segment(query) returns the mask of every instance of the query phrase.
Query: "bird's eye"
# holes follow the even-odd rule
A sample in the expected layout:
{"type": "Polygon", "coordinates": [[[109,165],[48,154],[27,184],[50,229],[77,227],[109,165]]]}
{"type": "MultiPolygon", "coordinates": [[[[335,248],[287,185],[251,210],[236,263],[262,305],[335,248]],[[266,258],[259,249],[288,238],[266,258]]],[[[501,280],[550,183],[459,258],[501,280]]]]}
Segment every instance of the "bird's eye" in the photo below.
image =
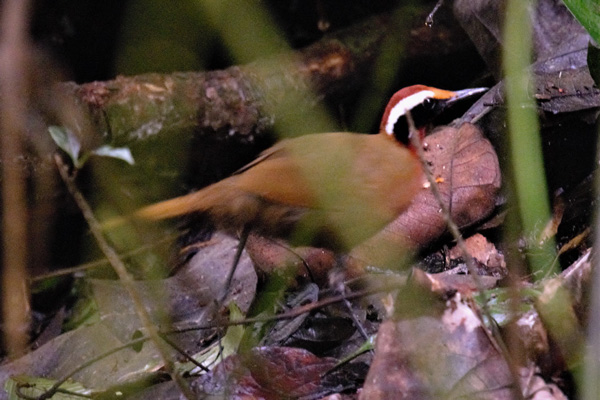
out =
{"type": "Polygon", "coordinates": [[[432,110],[435,108],[437,103],[434,99],[430,98],[426,98],[423,103],[423,107],[428,110],[432,110]]]}

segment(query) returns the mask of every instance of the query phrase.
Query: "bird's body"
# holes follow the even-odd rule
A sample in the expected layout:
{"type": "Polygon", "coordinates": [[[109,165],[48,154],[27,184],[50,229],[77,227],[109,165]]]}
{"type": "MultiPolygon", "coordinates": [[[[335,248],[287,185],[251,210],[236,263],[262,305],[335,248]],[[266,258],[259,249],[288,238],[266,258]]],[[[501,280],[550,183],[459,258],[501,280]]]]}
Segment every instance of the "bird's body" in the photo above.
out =
{"type": "Polygon", "coordinates": [[[420,119],[429,112],[438,112],[444,104],[478,93],[481,89],[453,92],[417,85],[398,91],[386,107],[379,134],[369,135],[343,132],[315,134],[284,140],[266,150],[255,160],[230,177],[190,194],[148,206],[134,213],[133,218],[159,220],[198,212],[207,215],[217,228],[233,234],[248,230],[270,237],[285,238],[299,244],[319,244],[330,248],[347,250],[376,233],[408,207],[414,195],[424,182],[421,167],[414,150],[410,148],[408,128],[406,122],[406,110],[415,110],[420,119]]]}
{"type": "Polygon", "coordinates": [[[334,242],[348,248],[373,235],[407,207],[421,184],[421,168],[413,152],[384,134],[366,135],[337,132],[308,135],[282,141],[265,151],[255,160],[230,177],[193,193],[144,208],[135,213],[133,217],[152,220],[168,218],[195,212],[206,213],[219,229],[235,234],[244,227],[250,227],[253,231],[267,236],[293,238],[300,243],[313,242],[334,242]],[[293,234],[298,225],[302,227],[302,233],[293,234]]]}

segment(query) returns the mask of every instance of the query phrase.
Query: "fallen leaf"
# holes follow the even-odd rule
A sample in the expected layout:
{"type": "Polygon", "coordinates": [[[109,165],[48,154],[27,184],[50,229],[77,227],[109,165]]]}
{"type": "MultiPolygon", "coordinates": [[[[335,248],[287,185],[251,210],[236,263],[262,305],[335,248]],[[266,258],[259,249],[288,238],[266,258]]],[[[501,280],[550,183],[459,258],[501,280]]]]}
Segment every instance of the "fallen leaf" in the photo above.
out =
{"type": "MultiPolygon", "coordinates": [[[[428,315],[400,320],[388,320],[381,325],[376,342],[376,353],[360,397],[361,400],[382,399],[446,399],[469,398],[474,395],[479,399],[514,399],[510,388],[511,378],[506,362],[499,354],[482,327],[479,319],[467,304],[458,295],[446,302],[446,308],[441,316],[432,316],[428,315]]],[[[412,307],[406,304],[396,304],[396,307],[412,307]]]]}
{"type": "MultiPolygon", "coordinates": [[[[481,234],[477,233],[465,239],[465,244],[467,251],[477,263],[478,267],[478,273],[481,275],[486,275],[490,276],[503,277],[507,275],[506,263],[504,259],[504,255],[497,250],[494,244],[488,241],[486,237],[481,234]]],[[[449,259],[463,259],[463,266],[465,261],[461,250],[459,246],[455,246],[449,250],[449,259]]],[[[447,272],[451,273],[451,270],[447,272]]]]}
{"type": "MultiPolygon", "coordinates": [[[[444,178],[438,185],[442,198],[450,212],[452,219],[461,228],[471,225],[486,217],[494,210],[501,183],[501,174],[496,153],[492,145],[483,135],[479,128],[471,124],[464,124],[459,128],[445,127],[435,131],[424,140],[427,146],[426,157],[435,178],[444,178]]],[[[446,231],[446,224],[437,201],[429,189],[423,188],[416,196],[409,208],[379,233],[356,248],[351,253],[351,257],[360,262],[382,266],[394,267],[387,258],[396,259],[395,255],[402,247],[415,250],[423,247],[442,236],[446,231]]]]}
{"type": "Polygon", "coordinates": [[[336,364],[337,360],[330,358],[320,358],[307,351],[302,349],[283,347],[261,347],[253,349],[243,356],[239,355],[229,357],[216,367],[211,373],[204,375],[192,384],[193,389],[203,394],[224,396],[228,398],[244,399],[259,398],[266,399],[297,398],[305,396],[316,398],[332,393],[333,388],[326,388],[322,386],[322,376],[336,364]]]}
{"type": "Polygon", "coordinates": [[[251,234],[248,239],[246,246],[246,250],[254,263],[258,273],[268,277],[273,273],[280,273],[284,271],[289,271],[293,278],[300,277],[316,283],[322,286],[328,281],[328,273],[336,264],[336,255],[331,251],[326,249],[313,247],[298,247],[292,248],[285,241],[267,238],[255,234],[251,234]]]}

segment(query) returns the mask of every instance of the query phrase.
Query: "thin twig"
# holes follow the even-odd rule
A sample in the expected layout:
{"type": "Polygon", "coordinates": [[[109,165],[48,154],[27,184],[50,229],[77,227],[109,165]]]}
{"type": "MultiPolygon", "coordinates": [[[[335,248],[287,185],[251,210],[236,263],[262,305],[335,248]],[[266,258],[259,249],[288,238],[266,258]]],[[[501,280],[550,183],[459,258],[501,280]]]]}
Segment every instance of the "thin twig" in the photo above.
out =
{"type": "Polygon", "coordinates": [[[290,253],[294,256],[301,262],[303,267],[307,274],[309,280],[314,283],[315,279],[313,275],[307,260],[292,247],[288,245],[281,241],[276,240],[272,238],[266,237],[262,238],[270,242],[274,245],[282,248],[286,251],[290,253]]]}
{"type": "MultiPolygon", "coordinates": [[[[369,334],[367,333],[365,328],[361,322],[356,315],[353,308],[351,303],[348,299],[347,287],[345,282],[340,282],[336,289],[340,296],[344,298],[342,302],[348,311],[351,318],[355,326],[363,338],[368,341],[369,339],[369,334]]],[[[370,350],[371,355],[374,355],[375,353],[373,349],[370,350]]]]}
{"type": "MultiPolygon", "coordinates": [[[[22,383],[17,383],[16,388],[16,395],[20,398],[27,400],[36,400],[40,398],[37,396],[29,396],[22,392],[22,390],[36,386],[34,384],[22,383]]],[[[52,395],[59,393],[64,394],[69,396],[85,398],[91,399],[94,398],[90,395],[87,395],[57,388],[52,395]]],[[[49,397],[44,397],[47,398],[49,397]]]]}
{"type": "Polygon", "coordinates": [[[74,368],[57,381],[46,391],[39,396],[34,397],[25,395],[19,392],[19,396],[27,400],[44,400],[52,398],[59,390],[62,385],[69,379],[79,372],[99,361],[117,352],[127,348],[132,347],[138,344],[142,344],[150,338],[145,336],[131,341],[121,346],[116,347],[100,354],[90,359],[74,368]]]}
{"type": "Polygon", "coordinates": [[[2,170],[0,180],[2,187],[2,266],[2,307],[4,346],[10,357],[22,356],[27,347],[30,310],[27,280],[27,216],[26,168],[20,161],[24,150],[23,141],[26,136],[27,92],[27,80],[29,64],[27,59],[30,49],[28,38],[28,18],[30,3],[25,0],[12,0],[3,2],[1,11],[0,72],[0,86],[2,93],[0,101],[0,158],[2,162],[2,170]]]}
{"type": "Polygon", "coordinates": [[[209,372],[210,370],[201,363],[197,361],[189,354],[188,354],[186,350],[181,347],[172,340],[167,337],[165,333],[160,333],[161,338],[174,349],[179,353],[186,359],[200,369],[205,372],[209,372]]]}
{"type": "MultiPolygon", "coordinates": [[[[518,399],[524,399],[520,385],[518,371],[516,370],[514,362],[491,313],[488,306],[488,299],[485,293],[485,288],[479,276],[475,262],[469,251],[457,225],[452,218],[448,206],[445,204],[436,181],[431,172],[425,156],[420,136],[415,126],[410,110],[406,110],[406,115],[409,127],[411,143],[416,150],[426,177],[430,186],[431,191],[439,206],[443,217],[450,232],[457,244],[465,261],[469,273],[472,277],[479,294],[482,305],[481,310],[483,314],[488,321],[493,338],[491,342],[506,360],[516,388],[514,391],[518,399]]],[[[478,315],[483,327],[486,322],[478,315]]],[[[484,330],[487,335],[487,330],[484,330]]]]}
{"type": "Polygon", "coordinates": [[[434,16],[437,11],[443,4],[444,0],[438,0],[438,1],[431,12],[430,13],[427,17],[425,23],[426,26],[431,28],[433,24],[434,20],[434,16]]]}
{"type": "MultiPolygon", "coordinates": [[[[100,267],[111,263],[105,258],[96,260],[73,267],[67,268],[63,268],[59,270],[35,276],[30,278],[30,282],[36,282],[48,279],[77,273],[100,267]]],[[[118,255],[120,259],[131,257],[145,252],[169,241],[176,237],[173,235],[169,235],[164,238],[152,243],[141,246],[131,251],[118,255]]]]}
{"type": "Polygon", "coordinates": [[[150,339],[154,342],[164,364],[165,368],[186,398],[190,400],[195,397],[183,379],[174,369],[170,359],[168,346],[162,340],[157,329],[144,305],[142,298],[135,286],[135,282],[116,252],[104,237],[102,233],[102,227],[95,217],[91,208],[81,192],[78,189],[68,171],[68,167],[64,163],[59,155],[55,155],[55,159],[61,177],[81,211],[90,228],[90,230],[101,250],[109,261],[132,300],[137,314],[150,339]]]}
{"type": "Polygon", "coordinates": [[[399,289],[399,284],[391,284],[376,288],[357,291],[350,294],[333,296],[313,303],[310,303],[276,315],[248,318],[236,320],[232,320],[215,324],[198,325],[192,324],[174,329],[166,333],[172,334],[176,333],[180,333],[197,330],[202,330],[220,328],[232,326],[243,325],[276,321],[287,319],[292,319],[309,312],[329,305],[354,299],[360,298],[378,293],[387,292],[399,289]]]}
{"type": "Polygon", "coordinates": [[[229,293],[233,278],[236,271],[244,249],[246,245],[247,240],[250,233],[250,227],[246,226],[242,231],[240,236],[239,241],[234,258],[233,263],[231,267],[225,280],[225,284],[221,293],[217,299],[218,308],[222,305],[226,298],[229,293]]]}

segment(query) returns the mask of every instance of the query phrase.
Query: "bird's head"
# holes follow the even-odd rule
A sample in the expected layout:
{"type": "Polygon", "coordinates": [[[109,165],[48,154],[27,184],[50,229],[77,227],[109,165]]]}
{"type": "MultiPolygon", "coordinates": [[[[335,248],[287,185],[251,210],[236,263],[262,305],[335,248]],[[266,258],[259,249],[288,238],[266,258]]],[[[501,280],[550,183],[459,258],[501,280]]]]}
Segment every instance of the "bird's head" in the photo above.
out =
{"type": "Polygon", "coordinates": [[[391,98],[386,108],[381,121],[380,132],[394,138],[402,143],[408,145],[410,141],[408,124],[406,117],[408,109],[417,129],[422,133],[426,126],[447,107],[459,100],[484,92],[488,88],[477,88],[454,91],[448,91],[422,85],[414,85],[402,89],[395,93],[391,98]]]}

